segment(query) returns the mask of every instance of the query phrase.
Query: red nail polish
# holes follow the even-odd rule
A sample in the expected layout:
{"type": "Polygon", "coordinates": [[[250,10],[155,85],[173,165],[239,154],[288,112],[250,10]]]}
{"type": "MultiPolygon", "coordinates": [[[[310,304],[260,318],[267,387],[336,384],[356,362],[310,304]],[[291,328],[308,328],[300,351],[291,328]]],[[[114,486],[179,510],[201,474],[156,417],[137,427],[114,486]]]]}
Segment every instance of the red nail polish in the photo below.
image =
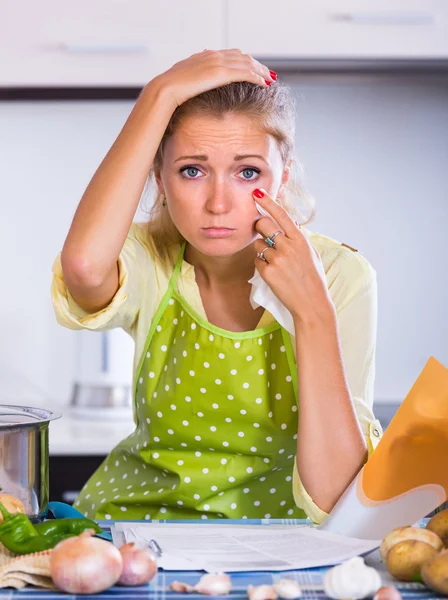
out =
{"type": "Polygon", "coordinates": [[[269,71],[272,78],[276,81],[277,79],[277,73],[274,71],[271,70],[269,71]]]}
{"type": "Polygon", "coordinates": [[[264,193],[259,189],[255,189],[253,192],[253,196],[254,195],[258,198],[262,198],[264,197],[264,193]]]}
{"type": "Polygon", "coordinates": [[[266,80],[265,79],[265,82],[269,87],[273,82],[266,80]]]}

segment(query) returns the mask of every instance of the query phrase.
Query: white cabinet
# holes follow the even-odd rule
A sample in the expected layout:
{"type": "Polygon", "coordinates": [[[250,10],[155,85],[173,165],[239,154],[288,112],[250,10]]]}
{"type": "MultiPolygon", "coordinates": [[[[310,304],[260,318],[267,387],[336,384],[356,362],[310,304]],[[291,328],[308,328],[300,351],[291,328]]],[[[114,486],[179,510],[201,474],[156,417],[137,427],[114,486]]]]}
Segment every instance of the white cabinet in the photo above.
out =
{"type": "Polygon", "coordinates": [[[257,0],[228,0],[228,47],[237,47],[256,57],[296,59],[429,59],[448,58],[448,0],[353,0],[276,0],[272,2],[257,0]]]}
{"type": "Polygon", "coordinates": [[[337,2],[329,0],[163,0],[65,0],[0,0],[0,87],[140,87],[178,61],[206,48],[238,48],[262,59],[297,61],[312,59],[355,61],[369,60],[448,59],[448,0],[341,0],[337,2]]]}
{"type": "Polygon", "coordinates": [[[225,47],[225,21],[223,17],[224,0],[189,0],[185,3],[178,0],[83,0],[72,1],[47,0],[3,0],[0,4],[0,87],[31,86],[141,86],[176,62],[206,48],[225,47]]]}

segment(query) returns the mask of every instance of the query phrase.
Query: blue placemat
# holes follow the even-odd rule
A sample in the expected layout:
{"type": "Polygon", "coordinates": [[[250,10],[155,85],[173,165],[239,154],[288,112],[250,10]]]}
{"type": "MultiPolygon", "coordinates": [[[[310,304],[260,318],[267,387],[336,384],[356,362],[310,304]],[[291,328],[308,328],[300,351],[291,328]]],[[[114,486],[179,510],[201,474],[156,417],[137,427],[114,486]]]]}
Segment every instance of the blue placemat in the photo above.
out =
{"type": "MultiPolygon", "coordinates": [[[[85,600],[91,598],[105,599],[166,600],[183,600],[196,599],[202,597],[210,600],[210,596],[203,596],[199,594],[182,594],[170,591],[169,586],[171,582],[178,580],[186,583],[195,584],[203,573],[190,571],[185,572],[169,571],[170,572],[160,570],[154,579],[148,585],[137,587],[127,587],[115,586],[98,595],[72,595],[35,588],[30,586],[18,591],[9,589],[0,590],[0,598],[12,600],[29,600],[33,599],[46,600],[85,600]]],[[[247,599],[246,589],[249,584],[256,585],[273,583],[284,577],[288,577],[297,581],[302,589],[302,600],[327,599],[322,587],[323,575],[327,569],[311,569],[296,571],[287,571],[280,573],[257,572],[253,573],[238,573],[230,574],[232,582],[232,593],[218,598],[239,599],[247,599]]],[[[398,584],[398,588],[402,595],[403,600],[434,600],[444,598],[435,594],[420,584],[398,584]]]]}
{"type": "MultiPolygon", "coordinates": [[[[113,599],[156,600],[183,600],[196,599],[202,597],[210,600],[210,596],[195,594],[183,594],[170,591],[169,587],[172,582],[176,580],[194,585],[204,573],[200,571],[167,571],[159,570],[155,578],[147,585],[136,587],[115,586],[97,595],[73,595],[41,589],[29,586],[22,590],[0,589],[0,599],[19,600],[83,600],[97,598],[103,600],[113,599]]],[[[309,600],[327,599],[323,589],[323,577],[328,567],[310,569],[294,570],[279,572],[256,572],[230,573],[232,584],[232,592],[227,596],[219,596],[219,598],[236,600],[241,599],[247,600],[247,588],[249,584],[255,585],[270,584],[286,577],[296,580],[302,588],[302,600],[309,600]]],[[[151,521],[162,523],[188,523],[203,526],[211,523],[222,525],[238,525],[303,524],[310,524],[310,520],[288,519],[252,519],[242,520],[220,519],[218,520],[177,520],[151,521]]],[[[444,598],[425,588],[422,584],[397,582],[396,586],[401,592],[403,600],[434,600],[444,598]]],[[[81,515],[74,508],[69,514],[64,506],[54,506],[61,503],[50,503],[53,514],[58,518],[81,515]]],[[[109,527],[114,521],[98,521],[99,525],[105,529],[105,533],[110,535],[109,527]]],[[[423,527],[428,519],[422,519],[419,524],[423,527]]],[[[149,521],[134,521],[148,523],[149,521]]]]}

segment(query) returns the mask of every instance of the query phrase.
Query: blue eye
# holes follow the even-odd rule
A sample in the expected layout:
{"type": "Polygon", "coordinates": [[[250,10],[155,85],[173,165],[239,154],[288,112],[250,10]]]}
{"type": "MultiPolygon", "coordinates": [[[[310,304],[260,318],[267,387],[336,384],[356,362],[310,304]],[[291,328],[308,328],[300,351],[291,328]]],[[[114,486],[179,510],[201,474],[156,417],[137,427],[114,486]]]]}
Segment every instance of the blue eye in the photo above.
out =
{"type": "MultiPolygon", "coordinates": [[[[260,174],[260,170],[253,168],[246,168],[241,171],[241,173],[247,173],[247,172],[251,173],[256,173],[258,177],[259,174],[260,174]]],[[[244,180],[251,181],[255,180],[259,177],[247,178],[248,177],[243,177],[244,180]]]]}
{"type": "MultiPolygon", "coordinates": [[[[187,179],[195,179],[200,178],[196,175],[201,172],[199,168],[192,166],[187,165],[180,169],[181,176],[187,179]]],[[[260,173],[260,170],[256,168],[246,168],[241,171],[243,175],[242,179],[246,181],[253,181],[257,180],[260,173]],[[247,173],[252,174],[256,174],[256,177],[247,177],[243,174],[247,174],[247,173]]]]}
{"type": "Polygon", "coordinates": [[[187,166],[180,169],[180,174],[181,172],[182,176],[188,179],[198,178],[193,175],[191,176],[186,176],[185,177],[184,172],[190,172],[189,175],[191,175],[191,171],[198,173],[199,171],[199,169],[195,167],[189,166],[187,166]]]}

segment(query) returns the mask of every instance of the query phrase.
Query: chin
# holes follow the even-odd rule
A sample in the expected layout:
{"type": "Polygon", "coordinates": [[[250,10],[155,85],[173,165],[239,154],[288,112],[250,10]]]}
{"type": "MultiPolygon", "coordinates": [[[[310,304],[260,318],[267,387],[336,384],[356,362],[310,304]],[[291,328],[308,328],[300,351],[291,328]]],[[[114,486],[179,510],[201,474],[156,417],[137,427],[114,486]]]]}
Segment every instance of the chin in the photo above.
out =
{"type": "Polygon", "coordinates": [[[219,257],[231,256],[241,250],[240,244],[236,244],[235,242],[231,243],[227,240],[221,240],[210,240],[202,241],[195,246],[197,250],[208,256],[219,257]]]}
{"type": "Polygon", "coordinates": [[[224,257],[231,256],[240,252],[255,241],[250,237],[244,240],[236,239],[231,236],[225,238],[207,238],[195,239],[191,238],[188,241],[194,248],[203,254],[212,257],[224,257]]]}

